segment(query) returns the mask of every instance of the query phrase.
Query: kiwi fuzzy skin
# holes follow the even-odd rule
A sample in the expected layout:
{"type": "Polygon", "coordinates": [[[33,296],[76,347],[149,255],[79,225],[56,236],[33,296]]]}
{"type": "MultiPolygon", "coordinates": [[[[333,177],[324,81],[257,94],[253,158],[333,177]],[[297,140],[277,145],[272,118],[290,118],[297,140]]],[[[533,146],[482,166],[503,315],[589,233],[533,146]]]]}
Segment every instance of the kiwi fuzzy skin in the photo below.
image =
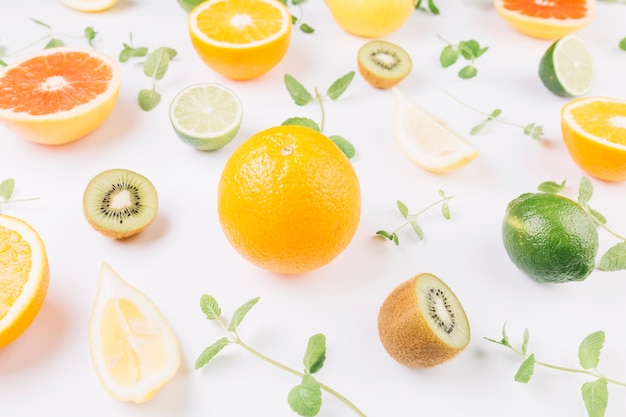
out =
{"type": "Polygon", "coordinates": [[[449,346],[439,339],[429,327],[420,311],[415,289],[416,281],[420,275],[419,274],[402,283],[393,290],[384,301],[379,311],[378,320],[378,328],[380,340],[388,354],[399,363],[411,368],[430,368],[448,361],[458,355],[464,348],[457,349],[449,346]]]}

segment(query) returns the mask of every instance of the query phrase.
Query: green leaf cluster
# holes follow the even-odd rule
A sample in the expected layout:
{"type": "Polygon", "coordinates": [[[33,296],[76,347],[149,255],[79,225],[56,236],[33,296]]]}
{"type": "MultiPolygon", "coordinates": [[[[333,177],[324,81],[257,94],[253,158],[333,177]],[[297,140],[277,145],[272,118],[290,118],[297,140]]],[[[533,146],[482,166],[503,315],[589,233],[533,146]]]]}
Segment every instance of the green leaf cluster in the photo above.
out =
{"type": "Polygon", "coordinates": [[[415,5],[415,9],[432,13],[433,15],[437,15],[441,13],[440,12],[437,6],[435,5],[434,0],[427,0],[427,3],[425,7],[423,4],[423,0],[417,0],[416,4],[415,5]]]}
{"type": "Polygon", "coordinates": [[[18,202],[22,202],[35,200],[38,198],[18,199],[11,199],[15,188],[15,179],[9,178],[0,182],[0,207],[4,204],[18,202]]]}
{"type": "MultiPolygon", "coordinates": [[[[600,227],[621,241],[608,249],[601,257],[597,269],[604,271],[613,271],[626,270],[626,237],[618,234],[611,230],[607,225],[607,220],[604,215],[589,205],[593,192],[593,185],[587,177],[583,176],[579,184],[577,202],[598,227],[600,227]]],[[[543,182],[538,186],[538,190],[545,193],[557,194],[563,191],[566,184],[566,179],[560,183],[549,181],[543,182]]]]}
{"type": "Polygon", "coordinates": [[[472,135],[479,133],[489,122],[496,121],[508,125],[520,128],[523,130],[524,134],[531,137],[535,140],[540,141],[544,132],[542,126],[534,122],[522,125],[501,120],[499,117],[502,113],[502,109],[497,108],[488,113],[467,104],[447,92],[446,94],[462,105],[478,113],[482,114],[485,118],[478,124],[471,128],[469,133],[472,135]]]}
{"type": "MultiPolygon", "coordinates": [[[[16,55],[42,41],[48,39],[48,42],[45,44],[44,49],[49,49],[51,48],[65,46],[65,42],[60,37],[73,38],[80,38],[77,36],[59,33],[53,33],[51,26],[43,21],[31,18],[30,20],[36,24],[47,29],[47,34],[10,54],[4,55],[0,53],[0,57],[4,58],[16,55]]],[[[86,27],[81,38],[83,38],[88,41],[89,46],[93,46],[93,42],[97,34],[93,27],[86,27]]],[[[0,58],[0,66],[7,66],[7,62],[0,58]]]]}
{"type": "MultiPolygon", "coordinates": [[[[290,96],[296,105],[303,106],[313,102],[317,102],[320,108],[321,114],[321,121],[319,124],[315,121],[309,118],[301,117],[292,117],[285,120],[281,125],[297,125],[307,127],[324,134],[325,111],[322,100],[326,97],[332,100],[336,100],[341,97],[350,85],[355,75],[355,71],[350,71],[333,82],[327,89],[325,95],[320,94],[316,87],[313,93],[309,92],[303,84],[289,74],[285,74],[284,79],[285,86],[290,96]]],[[[344,137],[337,135],[331,135],[327,137],[338,146],[349,159],[353,158],[356,153],[355,147],[344,137]]]]}
{"type": "Polygon", "coordinates": [[[479,73],[475,65],[475,61],[487,51],[489,47],[481,47],[479,43],[475,40],[471,40],[461,41],[457,44],[453,44],[438,35],[439,38],[447,44],[440,54],[439,59],[443,68],[447,68],[455,64],[458,60],[461,57],[470,62],[458,71],[458,76],[462,79],[468,79],[473,78],[479,73]]]}
{"type": "Polygon", "coordinates": [[[417,217],[429,209],[441,203],[441,213],[444,218],[448,220],[451,218],[449,206],[449,200],[454,197],[446,195],[443,190],[439,189],[438,193],[441,198],[423,209],[415,213],[410,213],[410,212],[406,204],[399,200],[397,202],[397,207],[400,213],[405,220],[398,228],[391,232],[384,230],[378,230],[375,235],[395,243],[397,247],[399,243],[398,231],[408,225],[409,225],[421,241],[424,236],[423,230],[417,222],[417,217]]]}
{"type": "Polygon", "coordinates": [[[319,382],[313,375],[323,367],[326,357],[326,337],[322,334],[316,334],[310,337],[303,359],[304,371],[300,372],[284,365],[260,353],[245,343],[238,334],[238,328],[254,305],[259,301],[259,296],[246,302],[236,309],[227,325],[222,318],[222,311],[216,299],[212,296],[204,294],[200,300],[200,307],[206,319],[217,322],[229,336],[220,338],[203,350],[196,360],[195,368],[199,369],[204,367],[226,347],[231,344],[237,344],[252,354],[281,369],[301,378],[301,382],[290,390],[287,397],[288,404],[293,411],[304,417],[312,417],[318,414],[322,405],[322,390],[331,394],[343,402],[359,416],[364,417],[366,416],[352,403],[336,391],[319,382]]]}
{"type": "Polygon", "coordinates": [[[512,346],[506,332],[506,322],[502,329],[502,338],[498,340],[487,338],[484,339],[510,349],[523,359],[521,364],[514,376],[515,381],[521,383],[528,383],[533,375],[536,365],[566,372],[584,374],[593,377],[593,381],[585,382],[581,388],[582,399],[589,417],[604,417],[608,402],[608,384],[612,383],[617,385],[626,386],[626,384],[606,377],[597,370],[599,364],[601,351],[605,341],[605,333],[601,331],[593,332],[584,338],[578,347],[578,361],[581,369],[569,368],[546,363],[537,360],[534,353],[528,355],[529,335],[528,329],[524,330],[521,347],[518,349],[512,346]]]}
{"type": "Polygon", "coordinates": [[[302,32],[309,34],[314,33],[314,28],[313,28],[303,21],[303,11],[302,4],[308,0],[278,0],[283,4],[288,7],[293,6],[298,7],[300,12],[300,16],[298,17],[292,14],[291,17],[293,25],[297,25],[302,32]]]}
{"type": "Polygon", "coordinates": [[[118,58],[121,63],[125,63],[132,58],[146,58],[143,64],[143,72],[151,81],[151,88],[147,89],[140,89],[138,96],[138,102],[141,108],[145,111],[149,111],[155,108],[161,102],[161,93],[156,89],[157,82],[163,78],[168,70],[170,61],[176,57],[177,51],[172,48],[166,47],[160,47],[150,52],[147,47],[134,47],[132,44],[132,34],[131,34],[129,43],[123,43],[123,48],[118,58]]]}

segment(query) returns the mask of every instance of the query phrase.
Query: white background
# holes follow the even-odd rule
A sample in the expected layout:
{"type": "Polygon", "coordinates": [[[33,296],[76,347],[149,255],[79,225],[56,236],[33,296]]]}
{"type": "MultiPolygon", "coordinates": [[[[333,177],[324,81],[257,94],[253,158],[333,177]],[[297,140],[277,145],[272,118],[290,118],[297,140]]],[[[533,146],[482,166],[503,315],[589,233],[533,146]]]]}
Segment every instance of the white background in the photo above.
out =
{"type": "MultiPolygon", "coordinates": [[[[299,370],[308,338],[319,331],[327,336],[327,360],[317,378],[352,400],[367,416],[586,416],[579,388],[589,377],[539,368],[527,386],[512,381],[520,360],[511,351],[485,341],[484,337],[498,338],[505,321],[512,342],[518,344],[525,326],[530,329],[530,350],[541,360],[576,368],[578,343],[593,330],[607,331],[599,368],[609,376],[626,382],[626,303],[626,272],[595,272],[584,282],[541,286],[519,272],[506,255],[501,240],[501,224],[506,204],[521,193],[535,191],[539,182],[568,180],[567,193],[574,197],[583,172],[572,162],[561,140],[559,111],[568,100],[551,94],[541,83],[537,71],[540,57],[551,43],[520,35],[498,16],[490,2],[439,0],[440,16],[416,12],[401,29],[385,38],[405,48],[413,58],[413,72],[399,86],[412,100],[467,137],[482,154],[470,164],[445,176],[427,173],[412,163],[398,148],[391,133],[393,93],[373,89],[357,74],[345,95],[335,102],[326,101],[326,133],[345,136],[358,150],[353,162],[362,186],[362,216],[358,231],[348,248],[328,266],[302,276],[284,277],[261,270],[240,257],[224,238],[216,215],[216,186],[225,160],[246,137],[295,116],[321,118],[318,106],[296,107],[286,92],[282,75],[291,74],[307,87],[325,89],[340,76],[356,68],[356,51],[367,40],[346,34],[336,25],[322,0],[311,0],[303,6],[304,20],[317,30],[312,36],[295,30],[285,60],[263,77],[249,82],[232,82],[214,73],[198,59],[187,36],[186,14],[174,0],[121,0],[113,9],[96,15],[71,11],[56,0],[30,0],[3,4],[0,16],[0,44],[8,54],[46,34],[31,18],[47,22],[55,32],[80,36],[87,25],[98,31],[94,47],[116,58],[132,32],[134,46],[174,47],[179,53],[158,85],[164,100],[152,112],[141,111],[136,100],[139,89],[151,87],[138,59],[122,64],[123,82],[118,104],[103,125],[87,137],[62,147],[44,147],[27,142],[0,128],[0,178],[16,179],[15,198],[39,197],[38,201],[2,206],[2,212],[23,218],[39,231],[46,245],[51,271],[49,293],[38,317],[19,339],[0,351],[0,415],[14,417],[47,415],[82,416],[292,416],[285,396],[298,379],[257,359],[235,345],[228,347],[202,371],[192,369],[201,350],[224,335],[215,323],[205,320],[197,304],[203,293],[215,295],[228,318],[237,306],[258,295],[260,299],[239,329],[243,339],[262,352],[299,370]],[[108,262],[129,282],[155,301],[180,340],[182,364],[175,378],[150,401],[141,405],[112,400],[99,384],[90,361],[86,330],[101,262],[108,262]],[[376,325],[378,308],[392,288],[421,271],[437,274],[455,291],[470,318],[472,337],[469,347],[454,360],[431,370],[410,370],[392,360],[380,345],[376,325]],[[150,178],[160,195],[159,217],[145,232],[126,241],[112,241],[92,230],[82,216],[82,193],[89,180],[102,170],[121,167],[134,170],[150,178]],[[242,100],[245,112],[240,132],[231,144],[217,152],[201,153],[182,143],[173,132],[166,112],[170,101],[180,89],[197,82],[219,82],[232,88],[242,100]],[[443,220],[437,207],[418,218],[426,237],[420,242],[408,228],[399,232],[400,247],[373,237],[378,229],[392,230],[403,222],[395,204],[399,198],[414,212],[437,200],[437,189],[455,196],[450,203],[452,220],[443,220]],[[437,34],[453,42],[474,39],[490,50],[477,61],[478,76],[468,81],[455,76],[462,63],[443,70],[437,59],[444,45],[437,34]],[[467,133],[483,116],[451,100],[445,91],[483,111],[502,108],[502,120],[523,125],[534,121],[545,128],[544,144],[537,143],[514,127],[492,122],[478,136],[467,133]]],[[[619,39],[626,36],[626,5],[599,3],[596,19],[579,33],[593,53],[598,75],[592,94],[626,99],[626,53],[618,48],[619,39]]],[[[626,185],[592,180],[595,190],[591,205],[604,214],[615,231],[626,233],[626,185]]],[[[611,385],[607,417],[626,415],[626,389],[611,385]]],[[[351,416],[353,412],[325,392],[320,417],[351,416]]],[[[600,253],[619,241],[600,230],[600,253]]],[[[85,46],[84,40],[58,36],[69,45],[85,46]]],[[[42,49],[44,40],[29,48],[28,53],[42,49]]]]}

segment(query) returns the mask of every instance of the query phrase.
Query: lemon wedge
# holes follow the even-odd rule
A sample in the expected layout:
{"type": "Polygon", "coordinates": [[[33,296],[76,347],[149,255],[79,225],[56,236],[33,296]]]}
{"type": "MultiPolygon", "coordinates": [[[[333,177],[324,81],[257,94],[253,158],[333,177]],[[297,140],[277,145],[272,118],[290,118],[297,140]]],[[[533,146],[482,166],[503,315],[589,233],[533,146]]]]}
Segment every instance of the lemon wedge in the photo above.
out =
{"type": "Polygon", "coordinates": [[[106,10],[112,7],[117,4],[119,0],[60,0],[64,5],[78,11],[85,12],[98,12],[106,10]]]}
{"type": "Polygon", "coordinates": [[[151,398],[158,391],[176,374],[180,363],[180,351],[176,337],[158,308],[141,292],[123,280],[107,263],[103,263],[100,272],[98,288],[89,323],[89,342],[93,366],[100,381],[107,392],[114,398],[125,401],[144,402],[151,398]]]}
{"type": "Polygon", "coordinates": [[[436,173],[447,173],[468,164],[480,154],[470,143],[443,123],[410,101],[408,97],[397,89],[393,87],[394,99],[394,107],[392,120],[394,137],[403,151],[415,164],[428,171],[436,173]]]}

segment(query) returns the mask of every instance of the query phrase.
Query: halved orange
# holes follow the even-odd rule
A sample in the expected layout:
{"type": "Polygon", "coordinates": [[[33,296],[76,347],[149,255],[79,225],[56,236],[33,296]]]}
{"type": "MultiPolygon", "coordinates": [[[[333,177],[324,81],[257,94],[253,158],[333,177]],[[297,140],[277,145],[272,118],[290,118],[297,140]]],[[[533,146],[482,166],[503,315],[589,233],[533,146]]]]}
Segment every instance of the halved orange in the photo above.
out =
{"type": "Polygon", "coordinates": [[[38,233],[28,224],[22,220],[11,216],[0,214],[0,349],[12,342],[29,327],[39,312],[47,293],[49,278],[49,267],[45,247],[38,233]]]}
{"type": "Polygon", "coordinates": [[[117,100],[121,83],[121,70],[118,62],[105,54],[92,49],[60,47],[43,50],[20,61],[11,64],[0,72],[0,122],[18,135],[33,142],[50,145],[56,145],[68,143],[83,137],[101,125],[111,112],[117,100]]]}
{"type": "Polygon", "coordinates": [[[292,21],[287,7],[277,0],[206,0],[192,10],[188,18],[188,28],[193,46],[200,57],[209,67],[226,77],[237,80],[248,80],[261,76],[277,65],[286,54],[290,41],[292,21]]]}
{"type": "Polygon", "coordinates": [[[596,0],[494,0],[495,7],[500,16],[506,20],[510,25],[526,35],[541,39],[555,39],[577,31],[589,24],[595,15],[596,7],[596,0]]]}
{"type": "Polygon", "coordinates": [[[626,100],[604,97],[586,97],[573,100],[563,106],[561,113],[561,120],[563,139],[567,149],[575,163],[592,176],[605,181],[626,181],[626,100]]]}

